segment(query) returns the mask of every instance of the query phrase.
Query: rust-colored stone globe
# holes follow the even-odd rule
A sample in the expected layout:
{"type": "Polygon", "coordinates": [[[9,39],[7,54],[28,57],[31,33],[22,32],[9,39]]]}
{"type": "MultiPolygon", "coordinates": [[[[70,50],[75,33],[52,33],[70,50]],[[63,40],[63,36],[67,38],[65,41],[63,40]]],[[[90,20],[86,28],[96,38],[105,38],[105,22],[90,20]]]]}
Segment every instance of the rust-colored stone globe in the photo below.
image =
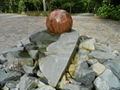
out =
{"type": "Polygon", "coordinates": [[[48,31],[53,33],[60,34],[64,32],[67,32],[71,30],[73,22],[72,18],[70,14],[64,10],[56,10],[52,12],[51,12],[48,16],[46,20],[46,24],[47,28],[48,31]]]}

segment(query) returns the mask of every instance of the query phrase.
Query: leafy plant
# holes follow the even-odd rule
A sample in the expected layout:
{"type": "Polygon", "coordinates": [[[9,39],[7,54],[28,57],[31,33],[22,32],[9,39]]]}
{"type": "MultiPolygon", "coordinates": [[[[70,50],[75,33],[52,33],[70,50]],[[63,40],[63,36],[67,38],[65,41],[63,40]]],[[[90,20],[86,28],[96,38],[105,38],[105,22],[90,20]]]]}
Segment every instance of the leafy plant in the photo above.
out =
{"type": "Polygon", "coordinates": [[[103,6],[98,9],[97,14],[102,17],[105,18],[109,18],[117,20],[120,20],[120,5],[115,6],[115,7],[112,5],[108,5],[104,4],[103,6]]]}
{"type": "Polygon", "coordinates": [[[117,5],[115,8],[114,6],[111,12],[111,18],[116,20],[120,20],[120,5],[117,5]]]}
{"type": "Polygon", "coordinates": [[[109,18],[111,15],[112,7],[105,4],[103,6],[98,9],[97,14],[102,17],[105,18],[109,18]]]}

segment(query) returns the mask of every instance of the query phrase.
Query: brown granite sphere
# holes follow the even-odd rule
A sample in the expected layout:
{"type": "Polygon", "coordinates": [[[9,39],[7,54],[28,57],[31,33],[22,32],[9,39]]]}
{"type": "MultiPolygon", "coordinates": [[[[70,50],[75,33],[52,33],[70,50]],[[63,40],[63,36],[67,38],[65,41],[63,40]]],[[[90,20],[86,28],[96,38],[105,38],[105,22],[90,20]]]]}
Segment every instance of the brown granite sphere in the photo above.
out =
{"type": "Polygon", "coordinates": [[[70,14],[64,10],[55,10],[49,14],[46,20],[46,24],[47,28],[48,31],[54,33],[59,34],[70,31],[72,27],[73,22],[72,18],[70,14]]]}

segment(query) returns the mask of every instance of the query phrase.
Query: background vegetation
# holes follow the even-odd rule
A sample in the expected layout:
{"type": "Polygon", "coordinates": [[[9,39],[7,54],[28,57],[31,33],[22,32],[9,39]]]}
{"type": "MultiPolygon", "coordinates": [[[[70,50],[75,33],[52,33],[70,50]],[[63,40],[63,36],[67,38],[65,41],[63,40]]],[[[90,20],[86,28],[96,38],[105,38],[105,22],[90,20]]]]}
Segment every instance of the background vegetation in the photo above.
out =
{"type": "Polygon", "coordinates": [[[51,11],[55,9],[64,9],[71,13],[80,13],[89,12],[94,13],[104,18],[110,18],[118,20],[120,20],[120,0],[0,0],[0,12],[7,13],[20,13],[24,12],[28,14],[29,15],[33,14],[34,15],[45,15],[51,11]]]}

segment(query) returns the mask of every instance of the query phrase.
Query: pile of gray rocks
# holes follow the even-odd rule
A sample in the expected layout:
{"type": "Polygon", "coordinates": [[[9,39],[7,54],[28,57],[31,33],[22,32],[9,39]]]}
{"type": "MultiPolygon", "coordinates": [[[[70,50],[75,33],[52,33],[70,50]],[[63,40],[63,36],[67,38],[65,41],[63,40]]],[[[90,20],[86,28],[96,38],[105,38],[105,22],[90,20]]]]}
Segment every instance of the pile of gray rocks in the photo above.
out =
{"type": "Polygon", "coordinates": [[[67,32],[60,35],[47,32],[47,31],[38,32],[29,36],[24,39],[17,45],[15,47],[8,50],[0,53],[0,89],[5,90],[120,90],[120,52],[116,50],[112,50],[109,43],[89,37],[85,36],[80,36],[80,35],[77,31],[73,30],[71,32],[67,32]]]}

